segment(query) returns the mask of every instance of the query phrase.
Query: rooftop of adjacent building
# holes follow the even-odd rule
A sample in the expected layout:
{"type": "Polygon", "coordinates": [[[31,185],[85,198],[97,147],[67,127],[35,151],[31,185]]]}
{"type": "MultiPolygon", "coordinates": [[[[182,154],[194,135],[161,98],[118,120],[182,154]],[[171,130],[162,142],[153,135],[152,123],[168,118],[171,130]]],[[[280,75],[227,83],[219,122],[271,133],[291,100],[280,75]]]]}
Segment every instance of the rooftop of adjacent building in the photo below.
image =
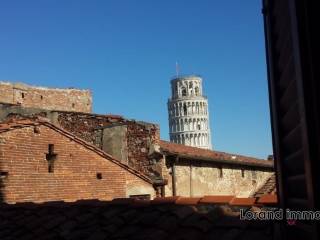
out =
{"type": "Polygon", "coordinates": [[[11,205],[7,204],[0,204],[0,239],[88,239],[92,240],[105,239],[231,239],[261,239],[259,240],[273,239],[273,221],[246,221],[240,219],[240,209],[247,211],[258,212],[272,209],[277,203],[276,195],[268,195],[259,198],[235,198],[231,196],[207,196],[200,198],[187,198],[179,197],[157,198],[153,200],[139,200],[131,198],[121,199],[115,199],[111,201],[85,200],[74,202],[49,202],[40,204],[28,203],[23,203],[11,205]]]}
{"type": "MultiPolygon", "coordinates": [[[[260,159],[252,157],[229,153],[218,151],[205,149],[183,145],[162,140],[160,140],[159,143],[160,151],[168,155],[175,155],[184,158],[195,159],[199,161],[207,161],[228,164],[233,164],[250,166],[265,167],[271,169],[273,168],[273,159],[268,160],[260,159]]],[[[16,118],[14,117],[5,122],[0,123],[0,133],[6,131],[27,126],[42,124],[48,125],[50,127],[61,130],[61,132],[73,135],[73,134],[49,122],[49,120],[45,118],[37,117],[18,117],[16,118]]],[[[83,113],[87,116],[96,118],[105,117],[125,121],[123,117],[116,115],[101,115],[97,114],[83,113]]],[[[74,112],[62,112],[72,114],[78,115],[82,113],[74,112]]],[[[150,123],[136,122],[139,124],[143,124],[150,125],[150,123]]],[[[80,138],[76,138],[84,143],[88,143],[80,138]]],[[[157,125],[154,126],[158,127],[157,125]]]]}
{"type": "Polygon", "coordinates": [[[183,158],[196,159],[200,161],[202,160],[205,161],[216,162],[228,164],[235,164],[240,165],[255,166],[264,167],[272,169],[273,167],[273,160],[267,160],[235,154],[217,151],[188,146],[180,144],[165,141],[161,139],[160,143],[160,149],[165,153],[182,157],[183,158]]]}

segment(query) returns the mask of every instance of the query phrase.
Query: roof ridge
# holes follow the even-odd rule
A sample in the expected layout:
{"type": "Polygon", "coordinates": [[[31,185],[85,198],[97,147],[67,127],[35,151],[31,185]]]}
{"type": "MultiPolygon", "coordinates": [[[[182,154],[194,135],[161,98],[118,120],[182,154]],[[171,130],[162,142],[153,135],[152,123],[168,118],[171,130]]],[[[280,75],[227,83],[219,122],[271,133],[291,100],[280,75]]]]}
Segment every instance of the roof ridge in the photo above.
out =
{"type": "Polygon", "coordinates": [[[202,151],[206,151],[215,153],[224,154],[233,155],[239,157],[243,157],[247,158],[260,160],[264,160],[266,161],[267,159],[258,158],[244,155],[239,154],[235,153],[230,153],[222,151],[218,151],[209,149],[205,149],[193,146],[191,146],[175,143],[164,140],[161,139],[160,142],[163,142],[169,144],[181,146],[192,149],[196,149],[198,150],[200,149],[202,151]]]}
{"type": "MultiPolygon", "coordinates": [[[[46,202],[36,203],[40,205],[45,205],[58,206],[62,203],[77,204],[84,205],[88,204],[93,205],[102,205],[106,204],[119,205],[133,205],[137,206],[150,205],[150,204],[155,205],[171,204],[182,205],[194,205],[205,204],[203,205],[211,204],[239,206],[254,206],[269,205],[273,205],[277,204],[277,195],[273,194],[266,194],[261,196],[255,197],[237,197],[233,195],[208,195],[196,197],[170,196],[172,197],[157,197],[151,200],[146,200],[134,198],[115,198],[111,200],[87,199],[81,199],[73,202],[57,201],[46,202]]],[[[22,203],[8,204],[9,205],[17,206],[20,205],[27,206],[33,203],[31,202],[20,202],[22,203]]]]}
{"type": "Polygon", "coordinates": [[[160,140],[159,144],[163,152],[167,152],[183,156],[190,156],[199,157],[205,160],[214,160],[218,161],[223,160],[223,163],[237,164],[246,165],[258,165],[264,167],[273,167],[273,161],[269,161],[265,159],[261,159],[243,155],[229,153],[206,149],[174,143],[162,140],[160,140]]]}

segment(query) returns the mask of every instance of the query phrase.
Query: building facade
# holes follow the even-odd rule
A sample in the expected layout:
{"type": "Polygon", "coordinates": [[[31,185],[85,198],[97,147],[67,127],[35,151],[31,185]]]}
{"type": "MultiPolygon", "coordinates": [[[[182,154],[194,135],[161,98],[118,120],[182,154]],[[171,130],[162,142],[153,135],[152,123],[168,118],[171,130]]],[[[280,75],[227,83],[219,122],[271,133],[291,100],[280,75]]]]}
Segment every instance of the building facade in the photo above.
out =
{"type": "Polygon", "coordinates": [[[202,77],[191,75],[189,76],[185,76],[177,77],[171,80],[171,89],[172,95],[168,102],[169,127],[170,137],[170,141],[176,143],[207,149],[212,149],[210,127],[209,119],[208,102],[207,98],[203,95],[202,82],[202,77]]]}
{"type": "MultiPolygon", "coordinates": [[[[165,196],[173,196],[198,197],[208,195],[214,196],[221,195],[225,195],[241,197],[245,197],[254,196],[266,183],[273,174],[273,160],[264,160],[240,155],[208,150],[164,141],[159,142],[159,151],[162,155],[165,167],[162,172],[162,176],[168,181],[165,187],[165,196]]],[[[271,186],[264,190],[262,194],[269,194],[275,191],[275,182],[271,186]]]]}
{"type": "Polygon", "coordinates": [[[20,120],[15,120],[7,123],[0,123],[0,190],[2,201],[9,203],[26,202],[73,201],[84,199],[89,199],[110,200],[114,198],[119,198],[141,196],[151,198],[155,197],[155,192],[152,180],[142,173],[119,161],[93,145],[58,127],[46,121],[20,120]]]}
{"type": "Polygon", "coordinates": [[[84,90],[72,88],[52,88],[32,86],[22,83],[18,83],[4,82],[0,81],[0,103],[4,103],[21,105],[22,107],[33,108],[39,108],[51,110],[71,111],[78,112],[83,112],[90,113],[92,110],[92,95],[90,90],[84,90]]]}
{"type": "MultiPolygon", "coordinates": [[[[234,154],[220,152],[202,148],[199,144],[194,147],[161,140],[159,125],[127,119],[117,115],[102,115],[85,112],[50,110],[49,106],[42,106],[42,108],[28,107],[22,104],[0,103],[0,120],[4,125],[0,130],[0,202],[2,191],[5,195],[5,201],[11,202],[26,201],[53,201],[57,200],[72,201],[83,199],[109,199],[119,197],[142,196],[182,196],[229,195],[247,197],[255,194],[265,183],[273,173],[273,162],[234,154]],[[23,119],[35,120],[40,119],[47,121],[46,125],[35,128],[31,126],[17,129],[14,126],[23,119]],[[54,164],[54,173],[49,172],[47,156],[50,152],[50,144],[55,146],[51,150],[52,155],[58,154],[54,164]],[[37,184],[42,192],[38,195],[32,192],[28,192],[30,184],[37,184]],[[88,172],[78,175],[76,165],[77,160],[88,172]],[[28,177],[32,175],[37,178],[30,181],[22,181],[18,175],[28,177]],[[68,132],[68,136],[73,135],[71,140],[63,138],[62,132],[68,132]],[[82,194],[67,193],[58,189],[68,189],[82,194]],[[87,147],[95,151],[90,156],[85,154],[87,147]],[[115,171],[109,171],[106,167],[108,163],[115,167],[115,171]],[[41,195],[50,188],[50,198],[41,195]],[[69,146],[69,141],[81,141],[69,146]],[[66,178],[70,179],[69,183],[61,180],[66,178]],[[73,183],[73,178],[77,179],[78,185],[73,183]],[[8,130],[8,122],[13,123],[8,130]],[[18,160],[25,157],[24,163],[18,160]],[[14,194],[21,191],[18,197],[14,194]],[[25,169],[29,164],[31,169],[25,169]],[[14,143],[8,140],[15,139],[14,143]],[[107,191],[104,187],[112,190],[107,191]],[[28,199],[29,195],[33,197],[28,199]]],[[[188,88],[178,90],[173,88],[173,97],[177,102],[172,101],[169,110],[179,112],[176,108],[180,103],[178,99],[180,93],[181,101],[186,100],[185,91],[188,91],[195,101],[190,103],[190,117],[195,115],[206,116],[205,121],[210,119],[203,113],[208,113],[207,106],[206,98],[202,94],[201,82],[188,82],[188,88]]],[[[201,134],[205,133],[210,134],[209,128],[199,129],[201,134]]],[[[69,99],[61,105],[69,105],[69,99]]],[[[34,97],[30,91],[27,96],[34,97]]]]}

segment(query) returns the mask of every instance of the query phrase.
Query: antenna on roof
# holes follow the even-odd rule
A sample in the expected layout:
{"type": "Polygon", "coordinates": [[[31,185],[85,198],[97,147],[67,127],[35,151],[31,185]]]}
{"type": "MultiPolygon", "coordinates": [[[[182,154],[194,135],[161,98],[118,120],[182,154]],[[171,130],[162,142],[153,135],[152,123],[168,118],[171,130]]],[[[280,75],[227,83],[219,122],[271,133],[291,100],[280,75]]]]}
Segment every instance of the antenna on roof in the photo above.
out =
{"type": "Polygon", "coordinates": [[[179,75],[179,66],[177,60],[176,62],[176,77],[180,76],[179,75]]]}

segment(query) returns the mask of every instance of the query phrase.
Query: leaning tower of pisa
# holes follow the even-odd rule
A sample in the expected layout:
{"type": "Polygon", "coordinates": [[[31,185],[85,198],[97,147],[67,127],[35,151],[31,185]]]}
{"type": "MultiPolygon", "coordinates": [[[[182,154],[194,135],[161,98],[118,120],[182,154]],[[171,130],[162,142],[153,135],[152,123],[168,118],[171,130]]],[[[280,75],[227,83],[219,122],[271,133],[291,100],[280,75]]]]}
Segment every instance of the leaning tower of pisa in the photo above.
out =
{"type": "Polygon", "coordinates": [[[208,102],[207,98],[203,95],[202,82],[202,78],[194,75],[182,76],[176,77],[171,80],[171,85],[172,95],[168,102],[169,123],[170,139],[171,142],[207,149],[212,149],[209,119],[208,102]]]}

